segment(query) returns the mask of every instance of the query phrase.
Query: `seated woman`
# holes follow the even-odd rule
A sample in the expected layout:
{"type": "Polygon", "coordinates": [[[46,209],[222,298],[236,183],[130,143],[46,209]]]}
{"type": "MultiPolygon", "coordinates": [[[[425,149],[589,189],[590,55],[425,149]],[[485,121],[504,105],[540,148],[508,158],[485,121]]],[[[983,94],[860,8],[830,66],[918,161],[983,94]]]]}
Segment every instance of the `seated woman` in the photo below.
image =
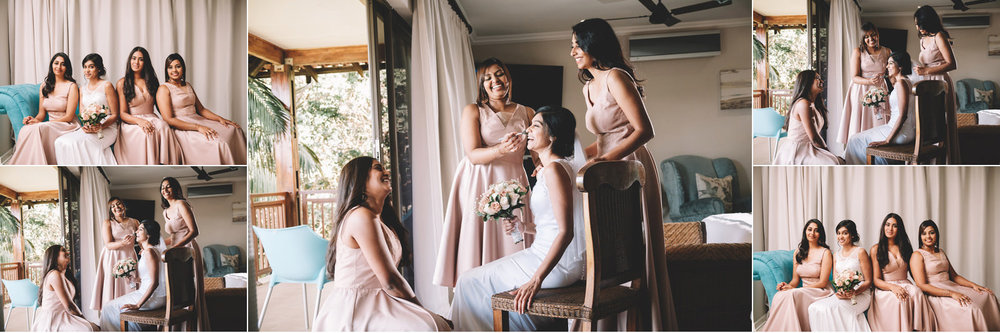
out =
{"type": "Polygon", "coordinates": [[[825,230],[821,222],[816,219],[811,219],[806,224],[803,230],[800,243],[794,255],[793,274],[791,282],[779,282],[776,287],[778,291],[773,297],[767,321],[760,331],[810,331],[810,326],[808,311],[809,305],[818,300],[833,294],[827,278],[830,274],[833,263],[833,259],[828,246],[825,241],[825,230]]]}
{"type": "Polygon", "coordinates": [[[871,299],[871,263],[867,252],[854,244],[860,240],[855,223],[850,220],[844,220],[837,224],[836,231],[837,239],[841,249],[834,257],[834,275],[861,272],[861,281],[857,287],[852,290],[840,290],[835,294],[819,300],[810,305],[808,309],[810,326],[813,331],[838,331],[861,332],[871,331],[864,312],[868,310],[871,299]]]}
{"type": "MultiPolygon", "coordinates": [[[[539,109],[527,129],[527,148],[538,154],[542,167],[537,173],[538,178],[529,200],[535,226],[535,238],[531,247],[468,271],[458,278],[450,316],[458,331],[486,331],[492,329],[493,315],[491,308],[491,295],[517,288],[513,292],[520,314],[510,314],[510,329],[520,331],[533,331],[545,326],[544,319],[523,314],[540,288],[556,288],[568,286],[582,279],[585,273],[585,247],[582,200],[582,194],[575,189],[573,179],[579,169],[585,162],[583,151],[575,137],[576,122],[572,112],[563,108],[546,106],[539,109]]],[[[509,231],[514,230],[511,224],[504,227],[509,231]]]]}
{"type": "Polygon", "coordinates": [[[175,52],[167,57],[165,68],[167,80],[162,86],[168,89],[158,89],[156,94],[157,106],[163,118],[173,129],[181,148],[185,163],[197,165],[231,165],[246,164],[246,139],[239,125],[214,113],[203,106],[190,83],[186,81],[186,66],[182,57],[175,52]]]}
{"type": "Polygon", "coordinates": [[[166,122],[154,113],[155,98],[159,87],[159,82],[150,60],[148,52],[145,48],[136,46],[130,53],[124,77],[117,82],[120,115],[122,122],[114,149],[115,158],[119,165],[175,165],[184,163],[180,146],[174,133],[166,122]]]}
{"type": "Polygon", "coordinates": [[[339,179],[338,202],[344,203],[338,207],[336,218],[337,230],[331,240],[327,253],[327,273],[333,278],[333,285],[326,293],[326,299],[317,314],[312,331],[451,331],[445,319],[423,308],[397,268],[403,260],[410,260],[407,231],[398,218],[386,198],[391,191],[390,173],[376,160],[370,157],[358,157],[347,163],[343,168],[339,179]]]}
{"type": "Polygon", "coordinates": [[[993,291],[968,280],[957,273],[943,250],[939,248],[939,229],[935,222],[927,220],[920,224],[918,240],[921,245],[912,255],[910,261],[911,273],[916,284],[927,295],[936,320],[938,329],[944,331],[1000,331],[1000,306],[993,291]]]}
{"type": "Polygon", "coordinates": [[[38,300],[39,304],[34,316],[31,331],[42,332],[85,331],[98,331],[101,329],[84,318],[80,310],[73,301],[76,294],[75,283],[73,276],[68,267],[70,259],[67,251],[61,245],[52,245],[45,250],[43,268],[43,280],[39,292],[38,300]]]}
{"type": "MultiPolygon", "coordinates": [[[[138,289],[123,296],[119,297],[104,305],[101,310],[101,329],[105,331],[120,331],[120,313],[125,311],[157,309],[164,306],[166,302],[166,289],[165,270],[161,261],[160,228],[159,224],[153,220],[144,220],[136,231],[136,240],[141,244],[142,248],[137,266],[137,273],[141,282],[138,289]]],[[[142,328],[135,323],[129,323],[128,331],[138,331],[142,328]]]]}
{"type": "Polygon", "coordinates": [[[933,312],[923,292],[907,278],[909,263],[913,250],[907,236],[902,218],[894,213],[890,213],[884,218],[878,244],[874,245],[870,251],[875,289],[868,315],[868,321],[873,331],[898,331],[902,332],[919,331],[936,331],[937,327],[933,312]]]}
{"type": "MultiPolygon", "coordinates": [[[[866,164],[866,147],[875,147],[890,144],[900,145],[914,142],[916,129],[915,124],[915,106],[914,97],[910,92],[911,84],[907,76],[911,74],[912,65],[909,55],[904,50],[891,53],[887,67],[889,79],[892,84],[887,102],[891,110],[890,123],[875,127],[850,136],[845,152],[845,159],[847,164],[866,164]]],[[[875,158],[875,164],[887,164],[883,158],[875,158]]]]}
{"type": "Polygon", "coordinates": [[[835,165],[843,163],[841,159],[830,152],[821,134],[826,125],[826,118],[827,112],[820,94],[823,89],[823,81],[814,70],[804,70],[797,75],[793,93],[793,103],[789,114],[786,120],[788,130],[787,138],[781,141],[774,157],[774,165],[835,165]]]}
{"type": "Polygon", "coordinates": [[[52,57],[45,80],[40,86],[39,105],[38,115],[32,116],[26,116],[22,121],[25,126],[21,127],[9,164],[34,165],[53,165],[57,164],[54,141],[59,137],[77,130],[80,126],[76,116],[76,111],[79,100],[79,90],[72,76],[72,66],[68,55],[60,52],[52,57]]]}
{"type": "Polygon", "coordinates": [[[117,165],[111,146],[116,142],[118,134],[119,106],[117,93],[111,83],[100,78],[107,73],[100,54],[90,53],[83,60],[83,70],[86,81],[80,92],[80,108],[82,112],[92,105],[100,106],[107,109],[107,117],[98,125],[85,125],[73,132],[62,136],[55,140],[55,148],[56,158],[59,165],[117,165]]]}

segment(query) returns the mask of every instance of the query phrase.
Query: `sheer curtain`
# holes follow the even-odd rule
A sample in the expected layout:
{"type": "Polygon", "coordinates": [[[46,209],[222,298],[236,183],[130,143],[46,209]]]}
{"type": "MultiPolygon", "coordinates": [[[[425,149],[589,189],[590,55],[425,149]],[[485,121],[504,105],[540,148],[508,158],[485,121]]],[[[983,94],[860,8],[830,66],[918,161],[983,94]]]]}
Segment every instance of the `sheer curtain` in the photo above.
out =
{"type": "Polygon", "coordinates": [[[82,85],[82,60],[88,53],[99,53],[102,57],[108,72],[104,79],[114,83],[124,75],[129,51],[136,46],[144,46],[151,53],[149,61],[161,82],[166,80],[164,61],[170,53],[180,53],[184,58],[188,71],[187,76],[205,107],[244,126],[246,122],[245,74],[247,69],[246,45],[246,2],[238,0],[151,0],[145,1],[115,0],[19,0],[10,2],[8,33],[13,84],[40,83],[47,73],[49,60],[56,52],[65,52],[70,56],[75,78],[82,85]]]}
{"type": "Polygon", "coordinates": [[[849,218],[857,224],[861,239],[858,244],[867,249],[878,242],[880,224],[888,212],[894,212],[902,216],[910,242],[917,248],[918,225],[925,220],[932,219],[941,227],[940,243],[958,273],[975,282],[994,289],[1000,288],[1000,267],[993,254],[1000,251],[996,241],[1000,235],[1000,167],[871,167],[756,167],[754,183],[761,188],[754,202],[755,222],[755,240],[763,246],[754,245],[756,250],[794,249],[800,239],[803,225],[808,219],[819,218],[826,228],[828,244],[837,249],[834,228],[839,221],[849,218]]]}
{"type": "Polygon", "coordinates": [[[844,99],[853,75],[850,64],[853,50],[859,44],[861,36],[860,27],[861,27],[860,10],[853,0],[831,0],[830,8],[829,39],[829,65],[827,79],[827,104],[829,112],[828,119],[829,128],[826,141],[831,152],[837,155],[843,155],[844,148],[842,144],[837,143],[836,139],[842,116],[844,99]]]}
{"type": "Polygon", "coordinates": [[[446,0],[417,1],[413,17],[412,61],[413,113],[413,175],[428,175],[413,178],[413,187],[421,190],[422,195],[414,195],[414,245],[415,291],[422,304],[430,310],[440,314],[446,314],[450,307],[448,289],[431,283],[444,220],[445,192],[450,188],[455,167],[462,156],[458,133],[461,111],[464,105],[474,102],[476,94],[474,63],[469,35],[463,22],[449,6],[446,0]]]}
{"type": "Polygon", "coordinates": [[[94,296],[93,292],[94,280],[96,273],[97,258],[103,245],[103,237],[98,230],[102,222],[108,218],[106,209],[110,194],[108,182],[96,167],[82,167],[80,174],[80,192],[79,200],[80,214],[81,260],[81,278],[80,285],[81,301],[86,305],[81,307],[85,317],[92,322],[99,322],[100,315],[98,311],[90,309],[89,305],[91,300],[94,296]]]}

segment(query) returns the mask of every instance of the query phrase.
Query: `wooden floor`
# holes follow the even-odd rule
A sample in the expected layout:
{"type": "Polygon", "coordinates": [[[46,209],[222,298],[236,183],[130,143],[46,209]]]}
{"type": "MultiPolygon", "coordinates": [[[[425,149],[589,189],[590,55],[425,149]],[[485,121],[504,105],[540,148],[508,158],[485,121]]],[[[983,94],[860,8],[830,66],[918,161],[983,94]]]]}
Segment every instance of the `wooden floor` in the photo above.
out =
{"type": "MultiPolygon", "coordinates": [[[[313,308],[315,304],[315,287],[311,285],[306,286],[308,298],[308,309],[303,309],[302,284],[285,283],[276,285],[272,293],[268,310],[259,331],[310,331],[313,319],[313,308]],[[308,311],[310,324],[309,329],[306,328],[305,321],[302,311],[308,311]]],[[[267,291],[267,283],[257,286],[257,297],[258,317],[262,308],[267,291]]],[[[333,282],[329,282],[324,289],[324,291],[330,290],[333,282]]]]}

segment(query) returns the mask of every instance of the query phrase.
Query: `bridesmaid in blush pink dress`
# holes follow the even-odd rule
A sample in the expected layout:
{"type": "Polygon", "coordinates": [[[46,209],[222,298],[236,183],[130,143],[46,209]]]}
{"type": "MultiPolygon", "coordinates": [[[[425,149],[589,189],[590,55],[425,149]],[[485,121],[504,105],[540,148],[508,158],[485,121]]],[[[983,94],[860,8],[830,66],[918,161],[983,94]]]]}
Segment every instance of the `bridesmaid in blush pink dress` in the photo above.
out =
{"type": "Polygon", "coordinates": [[[168,249],[176,247],[189,247],[194,251],[195,274],[196,297],[195,301],[199,308],[197,330],[202,331],[210,331],[210,324],[205,300],[204,285],[204,263],[202,259],[201,248],[195,239],[200,234],[190,204],[184,199],[182,190],[178,181],[172,177],[165,177],[161,182],[161,205],[165,221],[165,231],[171,235],[168,249]]]}
{"type": "Polygon", "coordinates": [[[954,83],[948,73],[957,69],[957,64],[951,44],[950,34],[944,28],[940,17],[932,7],[927,4],[918,8],[914,15],[915,23],[918,31],[920,50],[918,58],[921,64],[914,66],[911,78],[914,84],[924,80],[938,80],[945,81],[948,89],[945,104],[950,143],[948,143],[950,153],[948,157],[948,164],[960,164],[957,130],[957,102],[954,83]]]}
{"type": "Polygon", "coordinates": [[[61,245],[52,245],[45,252],[43,266],[44,275],[41,287],[39,288],[38,307],[34,315],[31,331],[40,332],[95,331],[100,331],[99,327],[84,318],[81,311],[73,301],[76,294],[75,283],[72,279],[72,274],[67,271],[70,261],[68,253],[61,245]]]}
{"type": "Polygon", "coordinates": [[[214,113],[203,106],[190,83],[186,81],[186,66],[182,57],[175,53],[167,56],[165,71],[169,79],[161,86],[169,89],[160,89],[157,93],[157,105],[164,120],[173,128],[184,155],[184,163],[199,165],[231,165],[246,164],[246,139],[239,125],[214,113]]]}
{"type": "Polygon", "coordinates": [[[76,117],[76,111],[79,101],[79,90],[72,76],[72,67],[69,57],[64,53],[57,53],[50,62],[49,70],[44,82],[40,85],[39,106],[39,113],[34,116],[27,116],[22,120],[24,125],[20,130],[13,154],[8,164],[35,165],[53,165],[57,163],[55,148],[55,140],[60,136],[71,133],[81,127],[76,117]]]}
{"type": "Polygon", "coordinates": [[[120,260],[131,259],[138,262],[138,258],[134,249],[135,239],[135,232],[139,225],[138,221],[126,216],[126,208],[122,200],[117,197],[112,197],[108,202],[110,218],[103,223],[103,234],[105,241],[105,245],[100,253],[95,280],[93,297],[90,308],[100,311],[104,304],[114,299],[134,291],[135,287],[130,284],[135,279],[115,278],[113,274],[114,267],[120,260]]]}
{"type": "Polygon", "coordinates": [[[797,76],[793,94],[793,104],[786,121],[788,129],[788,136],[780,142],[774,157],[773,165],[836,165],[845,163],[842,159],[830,152],[821,133],[826,125],[826,117],[827,113],[820,93],[823,89],[823,81],[814,70],[801,71],[797,76]]]}
{"type": "Polygon", "coordinates": [[[337,202],[348,203],[337,207],[335,230],[327,251],[327,273],[332,276],[333,286],[324,293],[326,299],[318,311],[313,327],[313,332],[342,331],[451,331],[450,326],[442,317],[423,308],[405,279],[397,269],[401,262],[409,260],[408,244],[403,243],[408,237],[406,229],[395,215],[386,198],[391,191],[390,173],[376,160],[370,157],[358,157],[347,163],[341,170],[337,202]]]}
{"type": "Polygon", "coordinates": [[[993,291],[968,280],[957,273],[943,250],[939,248],[939,229],[935,222],[927,220],[918,227],[921,247],[914,252],[910,260],[911,273],[917,286],[926,294],[937,321],[937,329],[943,331],[1000,331],[1000,306],[993,291]]]}
{"type": "Polygon", "coordinates": [[[864,33],[861,45],[853,50],[851,65],[854,73],[844,101],[841,123],[837,141],[846,145],[851,135],[888,123],[890,116],[888,111],[888,95],[886,103],[877,107],[867,107],[863,105],[864,97],[869,90],[878,88],[888,93],[888,88],[884,78],[889,57],[891,50],[879,44],[879,32],[873,23],[869,22],[861,26],[864,33]]]}
{"type": "MultiPolygon", "coordinates": [[[[517,252],[531,245],[532,236],[525,234],[523,243],[515,244],[512,238],[506,235],[499,222],[484,222],[476,213],[476,202],[491,184],[514,179],[526,187],[530,185],[522,163],[525,152],[525,136],[521,134],[528,126],[534,114],[534,109],[511,102],[510,97],[512,82],[507,67],[497,58],[489,58],[479,65],[478,71],[479,92],[476,104],[467,105],[463,110],[461,130],[461,137],[466,156],[459,164],[455,174],[445,218],[444,231],[438,253],[433,282],[438,285],[453,287],[461,274],[471,269],[517,252]]],[[[527,227],[531,225],[531,212],[526,206],[516,213],[527,227]]],[[[529,199],[527,195],[522,200],[526,204],[529,199]]]]}
{"type": "Polygon", "coordinates": [[[868,315],[868,321],[872,331],[898,331],[902,332],[919,331],[936,331],[937,325],[933,311],[924,293],[908,279],[909,263],[913,250],[906,233],[902,218],[893,212],[884,217],[879,242],[870,249],[875,289],[868,315]]]}
{"type": "Polygon", "coordinates": [[[158,79],[149,61],[148,51],[141,47],[137,47],[131,50],[125,76],[117,82],[117,89],[119,93],[120,115],[123,122],[114,149],[115,157],[119,165],[150,165],[163,164],[174,165],[184,163],[180,146],[169,125],[154,113],[155,97],[159,86],[158,79]]]}
{"type": "Polygon", "coordinates": [[[828,246],[825,241],[825,230],[820,220],[812,219],[806,223],[799,246],[794,255],[793,272],[792,280],[787,283],[782,281],[775,287],[778,291],[774,296],[769,308],[768,319],[760,331],[810,331],[810,326],[808,309],[811,304],[834,294],[828,280],[833,264],[833,258],[828,246]]]}
{"type": "MultiPolygon", "coordinates": [[[[573,26],[571,55],[578,68],[578,76],[584,84],[583,92],[587,108],[585,120],[587,129],[597,135],[597,141],[585,148],[587,159],[594,161],[613,160],[637,160],[644,166],[646,185],[643,189],[645,216],[649,226],[646,259],[647,280],[650,294],[649,304],[640,305],[640,309],[651,309],[641,315],[640,327],[653,330],[678,330],[666,266],[662,226],[663,221],[660,183],[657,164],[645,146],[654,136],[651,121],[642,100],[642,90],[635,78],[633,66],[624,59],[620,44],[611,26],[605,20],[596,18],[583,21],[573,26]]],[[[612,329],[612,320],[599,321],[598,326],[604,330],[612,329]]],[[[624,316],[618,316],[619,329],[623,329],[624,316]]]]}

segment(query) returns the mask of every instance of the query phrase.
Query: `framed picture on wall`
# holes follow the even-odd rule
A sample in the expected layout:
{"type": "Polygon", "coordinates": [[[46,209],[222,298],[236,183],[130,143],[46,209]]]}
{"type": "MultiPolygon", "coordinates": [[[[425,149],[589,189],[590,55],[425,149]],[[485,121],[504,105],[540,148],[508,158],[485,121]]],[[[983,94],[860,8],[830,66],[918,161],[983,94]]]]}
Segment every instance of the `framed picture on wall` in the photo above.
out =
{"type": "Polygon", "coordinates": [[[989,35],[988,38],[987,48],[988,52],[988,56],[1000,56],[1000,35],[989,35]]]}
{"type": "Polygon", "coordinates": [[[232,203],[232,223],[247,223],[247,216],[246,203],[242,201],[237,201],[232,203]]]}
{"type": "Polygon", "coordinates": [[[729,110],[750,109],[752,105],[751,94],[751,78],[752,74],[750,69],[734,69],[730,70],[724,70],[720,71],[720,110],[729,110]]]}

